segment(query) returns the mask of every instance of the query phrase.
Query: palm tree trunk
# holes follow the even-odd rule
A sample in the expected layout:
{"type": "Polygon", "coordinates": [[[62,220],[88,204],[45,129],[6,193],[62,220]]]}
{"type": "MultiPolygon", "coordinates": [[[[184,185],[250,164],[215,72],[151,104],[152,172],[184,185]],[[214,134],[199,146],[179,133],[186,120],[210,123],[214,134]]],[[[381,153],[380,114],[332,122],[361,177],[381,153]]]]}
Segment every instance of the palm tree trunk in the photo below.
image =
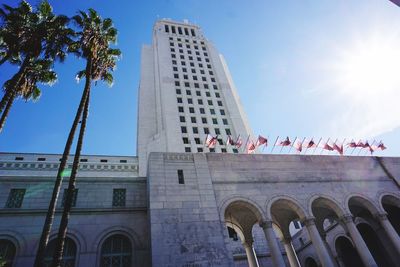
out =
{"type": "Polygon", "coordinates": [[[0,119],[0,134],[4,126],[5,122],[7,118],[12,105],[15,98],[15,92],[16,91],[12,92],[8,100],[7,104],[3,113],[0,119]]]}
{"type": "MultiPolygon", "coordinates": [[[[54,219],[56,206],[57,201],[62,182],[63,177],[63,173],[66,165],[77,127],[82,114],[83,109],[87,99],[89,92],[91,80],[90,78],[86,78],[85,88],[81,98],[80,103],[71,128],[68,137],[58,171],[56,180],[54,186],[52,196],[46,216],[36,256],[35,260],[34,267],[42,267],[43,260],[45,255],[45,251],[49,238],[50,233],[54,219]]],[[[86,68],[90,71],[92,61],[88,60],[86,68]]]]}
{"type": "Polygon", "coordinates": [[[1,114],[7,104],[9,99],[10,99],[11,94],[11,90],[7,90],[4,94],[0,102],[0,114],[1,114]]]}
{"type": "Polygon", "coordinates": [[[69,218],[72,205],[73,196],[75,191],[76,178],[83,141],[85,131],[89,105],[90,97],[90,84],[89,86],[88,93],[82,117],[82,121],[81,125],[75,153],[74,158],[73,165],[69,182],[68,190],[67,191],[67,195],[61,220],[60,225],[53,257],[52,267],[60,267],[62,259],[64,246],[69,218]]]}

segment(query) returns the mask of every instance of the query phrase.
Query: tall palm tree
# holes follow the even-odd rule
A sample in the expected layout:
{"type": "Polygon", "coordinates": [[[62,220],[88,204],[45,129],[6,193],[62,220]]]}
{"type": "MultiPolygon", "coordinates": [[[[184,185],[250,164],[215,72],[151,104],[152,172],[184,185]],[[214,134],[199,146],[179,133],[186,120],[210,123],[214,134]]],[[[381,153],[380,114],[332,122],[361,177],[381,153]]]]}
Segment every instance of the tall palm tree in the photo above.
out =
{"type": "Polygon", "coordinates": [[[0,32],[0,63],[7,61],[19,65],[19,71],[9,80],[3,85],[4,94],[0,102],[0,113],[4,119],[0,125],[0,133],[2,129],[6,118],[15,98],[23,94],[24,84],[27,80],[48,83],[44,80],[29,79],[27,76],[31,75],[32,70],[40,69],[44,66],[35,66],[35,64],[41,64],[45,61],[49,72],[55,60],[64,61],[68,49],[74,53],[74,43],[72,39],[74,36],[74,31],[67,26],[69,18],[63,15],[57,16],[52,12],[52,8],[47,1],[42,1],[34,12],[32,8],[26,1],[22,1],[19,6],[15,8],[5,5],[0,10],[0,18],[2,22],[0,32]]]}
{"type": "MultiPolygon", "coordinates": [[[[79,45],[80,54],[86,61],[86,66],[84,70],[78,72],[77,78],[85,78],[85,84],[81,100],[70,134],[76,130],[79,121],[81,118],[81,124],[75,153],[65,202],[53,258],[52,266],[60,266],[62,260],[63,250],[67,229],[75,186],[77,173],[79,165],[79,160],[82,147],[89,107],[89,101],[92,82],[96,82],[100,80],[104,81],[111,86],[113,82],[112,72],[121,53],[119,49],[110,48],[110,45],[116,42],[117,34],[117,30],[113,26],[112,20],[108,18],[103,20],[94,9],[89,9],[88,12],[79,11],[79,14],[73,17],[79,29],[77,33],[79,37],[78,41],[79,45]]],[[[67,154],[64,153],[60,166],[53,192],[53,197],[50,206],[55,207],[55,205],[60,188],[63,173],[65,166],[67,154]]],[[[67,140],[66,149],[71,146],[73,137],[67,140]]],[[[48,211],[48,216],[54,218],[54,208],[48,211]]],[[[37,256],[37,266],[39,266],[43,259],[37,256]]]]}

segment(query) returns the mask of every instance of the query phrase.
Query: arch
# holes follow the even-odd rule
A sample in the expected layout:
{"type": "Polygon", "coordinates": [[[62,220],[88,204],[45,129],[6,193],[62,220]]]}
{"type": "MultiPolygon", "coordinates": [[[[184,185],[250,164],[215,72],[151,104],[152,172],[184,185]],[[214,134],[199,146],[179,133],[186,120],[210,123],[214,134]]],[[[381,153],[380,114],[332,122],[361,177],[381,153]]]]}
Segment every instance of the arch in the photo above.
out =
{"type": "Polygon", "coordinates": [[[379,201],[382,208],[387,213],[387,217],[393,227],[398,234],[400,234],[400,198],[394,195],[390,194],[386,194],[381,196],[380,201],[379,201]]]}
{"type": "Polygon", "coordinates": [[[15,265],[16,258],[17,252],[17,247],[14,242],[9,239],[5,238],[0,238],[0,255],[5,262],[5,267],[10,267],[14,265],[15,265]]]}
{"type": "Polygon", "coordinates": [[[318,194],[311,197],[308,202],[308,209],[315,218],[315,214],[313,212],[313,206],[317,204],[318,205],[322,207],[328,208],[335,212],[335,213],[339,218],[347,213],[346,208],[341,206],[333,197],[326,195],[320,194],[318,194]]]}
{"type": "Polygon", "coordinates": [[[377,197],[380,208],[383,212],[384,208],[383,207],[383,202],[384,200],[388,201],[393,205],[400,207],[400,195],[396,193],[391,192],[387,192],[385,191],[380,193],[379,193],[378,197],[377,197]]]}
{"type": "Polygon", "coordinates": [[[219,213],[221,222],[225,222],[225,212],[229,205],[235,202],[239,202],[242,203],[256,214],[258,219],[260,222],[265,220],[266,218],[262,208],[259,206],[257,202],[252,200],[252,199],[237,195],[235,195],[227,198],[226,198],[220,202],[219,209],[219,213]]]}
{"type": "Polygon", "coordinates": [[[360,213],[362,208],[369,212],[370,215],[373,216],[378,213],[380,213],[384,212],[384,211],[380,209],[380,206],[375,204],[371,199],[366,196],[359,194],[350,194],[346,199],[346,203],[347,207],[353,215],[357,216],[358,215],[353,213],[360,213]],[[361,208],[359,210],[353,208],[356,207],[361,208]],[[352,210],[351,206],[353,206],[352,210]]]}
{"type": "Polygon", "coordinates": [[[334,243],[334,248],[336,251],[337,256],[344,265],[344,267],[362,267],[364,266],[360,257],[357,251],[354,246],[353,242],[346,236],[342,235],[338,235],[334,243]]]}
{"type": "Polygon", "coordinates": [[[105,229],[99,234],[97,236],[94,240],[91,246],[93,252],[94,251],[98,251],[105,239],[110,236],[114,234],[119,233],[128,236],[132,243],[134,247],[135,248],[139,249],[143,249],[145,248],[144,244],[137,233],[133,230],[131,228],[120,226],[113,226],[105,229]]]}
{"type": "MultiPolygon", "coordinates": [[[[78,266],[79,259],[78,258],[79,253],[78,246],[74,239],[67,235],[64,244],[62,260],[62,266],[78,266]]],[[[44,267],[52,266],[51,265],[55,247],[56,246],[57,238],[52,237],[54,238],[50,238],[45,251],[44,262],[44,267]]]]}
{"type": "Polygon", "coordinates": [[[0,231],[0,239],[7,239],[14,243],[14,244],[16,247],[16,253],[18,259],[18,255],[23,255],[28,252],[29,253],[27,250],[27,247],[25,239],[21,234],[15,231],[12,231],[9,230],[5,231],[0,231]]]}
{"type": "Polygon", "coordinates": [[[317,262],[314,258],[315,257],[309,256],[305,258],[304,262],[304,266],[307,267],[319,267],[318,263],[317,262]]]}
{"type": "Polygon", "coordinates": [[[306,211],[300,203],[295,199],[287,195],[282,195],[274,197],[273,198],[269,200],[266,206],[267,208],[267,216],[268,218],[272,218],[272,214],[271,210],[274,205],[279,205],[288,206],[291,210],[295,212],[300,219],[301,220],[306,218],[308,213],[306,211]]]}
{"type": "Polygon", "coordinates": [[[118,264],[118,266],[128,267],[132,265],[133,259],[133,247],[132,242],[129,237],[123,234],[117,233],[111,235],[107,237],[101,245],[100,255],[99,266],[104,267],[114,266],[114,263],[118,264]]]}

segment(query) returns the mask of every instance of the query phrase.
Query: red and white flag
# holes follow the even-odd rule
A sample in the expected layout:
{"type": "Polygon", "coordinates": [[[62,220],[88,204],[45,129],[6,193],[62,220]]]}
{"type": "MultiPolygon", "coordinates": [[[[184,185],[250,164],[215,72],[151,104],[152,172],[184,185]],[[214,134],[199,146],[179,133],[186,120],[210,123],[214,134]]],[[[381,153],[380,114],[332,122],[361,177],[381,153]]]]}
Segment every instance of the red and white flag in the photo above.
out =
{"type": "Polygon", "coordinates": [[[243,142],[241,137],[240,134],[235,142],[235,144],[236,148],[240,148],[242,146],[243,142]]]}
{"type": "Polygon", "coordinates": [[[212,135],[207,134],[207,135],[205,143],[206,147],[210,148],[214,148],[217,142],[217,137],[213,137],[212,135]]]}
{"type": "Polygon", "coordinates": [[[356,145],[356,147],[365,148],[365,144],[361,141],[359,141],[356,145]]]}
{"type": "Polygon", "coordinates": [[[337,145],[336,142],[335,142],[332,147],[334,151],[335,150],[341,155],[343,155],[343,150],[344,152],[343,148],[343,144],[341,145],[337,145]]]}
{"type": "Polygon", "coordinates": [[[302,151],[303,145],[303,141],[302,143],[299,139],[294,146],[296,150],[300,153],[302,151]]]}
{"type": "Polygon", "coordinates": [[[316,147],[316,145],[314,141],[313,140],[312,138],[307,144],[306,147],[308,148],[312,148],[316,147]]]}
{"type": "Polygon", "coordinates": [[[235,145],[235,142],[229,134],[226,141],[226,145],[233,145],[231,146],[235,145]]]}
{"type": "Polygon", "coordinates": [[[377,147],[379,149],[383,150],[387,149],[387,148],[381,141],[377,147]]]}
{"type": "Polygon", "coordinates": [[[328,144],[330,143],[327,142],[323,144],[322,147],[324,149],[329,151],[333,151],[334,150],[332,146],[328,144]]]}
{"type": "Polygon", "coordinates": [[[277,141],[275,145],[278,146],[290,146],[291,142],[288,136],[286,139],[282,141],[278,140],[277,141]]]}
{"type": "Polygon", "coordinates": [[[256,148],[256,145],[252,142],[254,141],[250,141],[247,146],[247,154],[250,154],[254,152],[256,148]]]}
{"type": "Polygon", "coordinates": [[[355,148],[357,147],[357,143],[355,141],[351,141],[351,142],[347,144],[348,147],[355,148]]]}
{"type": "Polygon", "coordinates": [[[268,142],[267,138],[263,137],[264,136],[259,135],[256,143],[256,146],[264,145],[264,143],[266,147],[268,144],[268,142]]]}

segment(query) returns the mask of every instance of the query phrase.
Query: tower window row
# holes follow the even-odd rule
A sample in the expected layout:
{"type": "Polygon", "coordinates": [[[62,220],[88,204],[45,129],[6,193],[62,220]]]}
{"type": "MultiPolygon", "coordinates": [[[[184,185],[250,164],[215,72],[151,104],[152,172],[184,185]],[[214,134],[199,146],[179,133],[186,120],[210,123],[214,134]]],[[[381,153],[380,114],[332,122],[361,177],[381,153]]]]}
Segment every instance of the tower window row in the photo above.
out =
{"type": "MultiPolygon", "coordinates": [[[[184,43],[182,42],[189,43],[198,44],[197,40],[190,38],[192,39],[182,39],[178,37],[176,39],[177,42],[181,42],[184,43]]],[[[175,40],[174,37],[169,37],[169,38],[170,41],[174,41],[175,40]]],[[[205,42],[203,41],[198,42],[202,45],[205,45],[205,42]]]]}
{"type": "Polygon", "coordinates": [[[177,34],[189,36],[196,37],[196,34],[194,29],[192,28],[183,27],[171,25],[165,24],[164,27],[165,32],[168,33],[177,34]]]}

